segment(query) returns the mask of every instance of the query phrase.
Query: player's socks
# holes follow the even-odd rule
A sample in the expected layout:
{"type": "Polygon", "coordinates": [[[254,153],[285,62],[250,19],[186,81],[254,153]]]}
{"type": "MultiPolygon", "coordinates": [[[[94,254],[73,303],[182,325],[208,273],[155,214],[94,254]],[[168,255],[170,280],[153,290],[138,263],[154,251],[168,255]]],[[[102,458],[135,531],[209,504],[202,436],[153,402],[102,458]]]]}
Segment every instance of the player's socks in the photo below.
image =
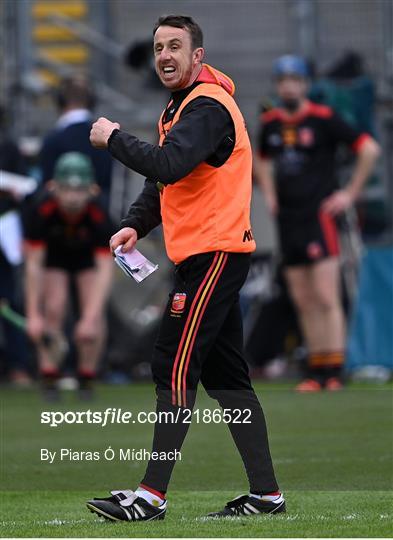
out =
{"type": "MultiPolygon", "coordinates": [[[[326,353],[322,351],[318,351],[316,352],[310,352],[308,356],[307,368],[306,373],[306,378],[304,382],[308,382],[308,381],[317,383],[322,388],[327,378],[326,373],[326,353]]],[[[314,391],[313,390],[310,384],[310,391],[314,391]]],[[[315,385],[315,391],[317,391],[317,385],[315,385]]],[[[301,391],[303,389],[297,388],[301,391]]]]}
{"type": "Polygon", "coordinates": [[[59,378],[60,373],[57,367],[48,367],[46,368],[41,368],[40,371],[40,375],[43,385],[48,387],[51,386],[55,386],[59,378]]]}
{"type": "Polygon", "coordinates": [[[78,371],[78,379],[80,384],[84,385],[88,385],[92,383],[96,378],[96,373],[94,370],[80,369],[78,371]]]}
{"type": "Polygon", "coordinates": [[[259,500],[266,501],[270,501],[270,502],[278,500],[281,496],[282,495],[279,491],[275,491],[275,492],[264,494],[261,492],[250,492],[250,497],[253,497],[259,500]]]}
{"type": "Polygon", "coordinates": [[[344,352],[340,350],[336,351],[329,351],[313,352],[309,354],[308,365],[307,379],[311,381],[316,381],[318,384],[327,389],[335,389],[342,384],[340,379],[342,370],[342,366],[344,362],[344,352]],[[330,383],[334,379],[334,384],[330,383]]]}
{"type": "Polygon", "coordinates": [[[80,399],[84,400],[88,400],[92,399],[93,395],[93,385],[96,378],[96,374],[94,370],[80,369],[78,371],[79,395],[80,399]]]}
{"type": "Polygon", "coordinates": [[[59,370],[57,366],[46,366],[48,367],[44,367],[40,368],[40,373],[42,376],[51,375],[55,376],[59,376],[59,370]]]}
{"type": "Polygon", "coordinates": [[[324,378],[324,363],[324,357],[322,352],[311,352],[308,354],[307,365],[305,372],[305,378],[301,382],[296,385],[295,390],[301,393],[312,393],[321,391],[324,378]]]}
{"type": "Polygon", "coordinates": [[[326,378],[338,378],[341,376],[342,368],[344,361],[344,351],[331,351],[325,353],[325,358],[326,378]]]}
{"type": "Polygon", "coordinates": [[[320,378],[319,380],[324,387],[328,390],[335,390],[342,386],[341,377],[344,360],[344,353],[341,349],[336,351],[329,351],[320,353],[320,363],[314,368],[320,372],[320,378]]]}
{"type": "Polygon", "coordinates": [[[44,399],[49,402],[54,402],[59,400],[59,392],[57,387],[57,383],[59,378],[60,373],[57,367],[51,367],[41,368],[40,375],[44,399]]]}
{"type": "Polygon", "coordinates": [[[324,378],[325,364],[325,352],[314,352],[309,354],[308,363],[308,373],[307,371],[308,378],[318,381],[320,383],[322,383],[324,378]]]}
{"type": "Polygon", "coordinates": [[[160,506],[164,503],[166,499],[165,497],[165,493],[160,492],[143,484],[141,484],[135,492],[138,496],[146,500],[150,504],[156,507],[160,506]]]}

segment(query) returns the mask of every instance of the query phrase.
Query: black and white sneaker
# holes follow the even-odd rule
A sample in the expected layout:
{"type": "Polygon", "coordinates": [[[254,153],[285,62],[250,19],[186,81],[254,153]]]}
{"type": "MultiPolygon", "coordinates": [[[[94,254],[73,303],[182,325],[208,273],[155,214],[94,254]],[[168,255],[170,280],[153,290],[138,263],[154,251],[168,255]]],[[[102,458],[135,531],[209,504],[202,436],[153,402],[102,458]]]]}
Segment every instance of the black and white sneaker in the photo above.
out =
{"type": "Polygon", "coordinates": [[[260,514],[272,514],[286,511],[285,500],[281,493],[274,501],[266,501],[247,495],[242,495],[227,503],[223,510],[211,513],[206,517],[213,518],[243,516],[248,516],[260,514]]]}
{"type": "Polygon", "coordinates": [[[111,497],[103,498],[95,498],[87,501],[86,505],[90,511],[111,521],[149,521],[157,519],[164,519],[166,511],[166,501],[156,508],[131,490],[121,490],[119,491],[111,491],[111,497]]]}

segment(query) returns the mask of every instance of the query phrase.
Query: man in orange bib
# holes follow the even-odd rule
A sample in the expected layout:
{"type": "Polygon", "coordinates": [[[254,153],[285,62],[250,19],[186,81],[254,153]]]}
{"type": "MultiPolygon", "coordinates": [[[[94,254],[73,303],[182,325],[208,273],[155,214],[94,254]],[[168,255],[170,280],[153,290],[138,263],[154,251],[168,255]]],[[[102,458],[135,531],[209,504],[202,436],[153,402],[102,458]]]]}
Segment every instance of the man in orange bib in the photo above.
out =
{"type": "Polygon", "coordinates": [[[124,252],[132,249],[138,240],[162,222],[167,253],[175,265],[174,282],[155,347],[152,368],[157,394],[157,413],[172,413],[172,423],[156,423],[152,451],[167,454],[167,459],[158,461],[150,460],[144,478],[136,491],[126,490],[111,492],[111,497],[90,500],[87,504],[89,509],[109,519],[129,521],[163,519],[166,511],[166,491],[175,462],[169,456],[180,450],[188,429],[186,412],[193,408],[199,381],[227,414],[226,421],[244,463],[250,485],[250,493],[230,501],[222,510],[209,515],[215,517],[285,512],[285,502],[276,482],[269,450],[265,420],[257,397],[251,385],[243,351],[242,321],[239,304],[239,291],[248,274],[250,254],[255,248],[250,222],[251,176],[251,148],[243,117],[233,98],[234,84],[226,75],[202,62],[204,55],[202,29],[189,17],[173,15],[160,18],[154,29],[154,50],[156,70],[164,86],[173,94],[159,121],[159,145],[152,145],[120,130],[120,125],[101,117],[93,126],[90,139],[94,146],[108,149],[113,156],[130,168],[147,176],[144,189],[122,222],[123,228],[111,238],[111,251],[121,245],[124,252]]]}

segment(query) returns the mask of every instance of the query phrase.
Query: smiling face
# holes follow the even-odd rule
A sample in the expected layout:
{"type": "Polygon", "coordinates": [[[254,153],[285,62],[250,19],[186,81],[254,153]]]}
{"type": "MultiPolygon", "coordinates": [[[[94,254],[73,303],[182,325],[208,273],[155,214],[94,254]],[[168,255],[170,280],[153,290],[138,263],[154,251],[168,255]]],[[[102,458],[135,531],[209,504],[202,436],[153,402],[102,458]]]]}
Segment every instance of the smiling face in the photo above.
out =
{"type": "Polygon", "coordinates": [[[163,85],[172,91],[183,89],[191,85],[197,77],[202,67],[201,63],[204,55],[204,49],[200,47],[193,50],[191,36],[187,29],[168,26],[159,26],[154,36],[154,47],[155,65],[156,71],[163,85]]]}

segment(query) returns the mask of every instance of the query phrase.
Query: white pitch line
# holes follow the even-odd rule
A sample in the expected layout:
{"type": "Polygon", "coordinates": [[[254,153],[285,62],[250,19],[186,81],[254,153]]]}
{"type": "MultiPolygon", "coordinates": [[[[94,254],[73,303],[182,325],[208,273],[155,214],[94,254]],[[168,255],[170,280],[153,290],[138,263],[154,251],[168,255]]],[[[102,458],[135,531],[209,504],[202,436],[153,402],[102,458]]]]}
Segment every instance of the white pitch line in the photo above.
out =
{"type": "MultiPolygon", "coordinates": [[[[23,526],[32,526],[30,525],[39,526],[53,526],[72,525],[90,522],[92,521],[87,519],[71,520],[63,520],[56,518],[52,520],[40,521],[35,520],[31,522],[23,522],[23,526]]],[[[9,522],[5,521],[1,521],[0,526],[4,527],[15,526],[21,526],[22,522],[9,521],[9,522]]]]}
{"type": "Polygon", "coordinates": [[[54,518],[56,519],[40,522],[42,521],[35,521],[34,524],[37,525],[47,525],[54,526],[71,525],[83,523],[85,523],[89,520],[85,519],[73,520],[63,520],[58,518],[54,518]]]}

